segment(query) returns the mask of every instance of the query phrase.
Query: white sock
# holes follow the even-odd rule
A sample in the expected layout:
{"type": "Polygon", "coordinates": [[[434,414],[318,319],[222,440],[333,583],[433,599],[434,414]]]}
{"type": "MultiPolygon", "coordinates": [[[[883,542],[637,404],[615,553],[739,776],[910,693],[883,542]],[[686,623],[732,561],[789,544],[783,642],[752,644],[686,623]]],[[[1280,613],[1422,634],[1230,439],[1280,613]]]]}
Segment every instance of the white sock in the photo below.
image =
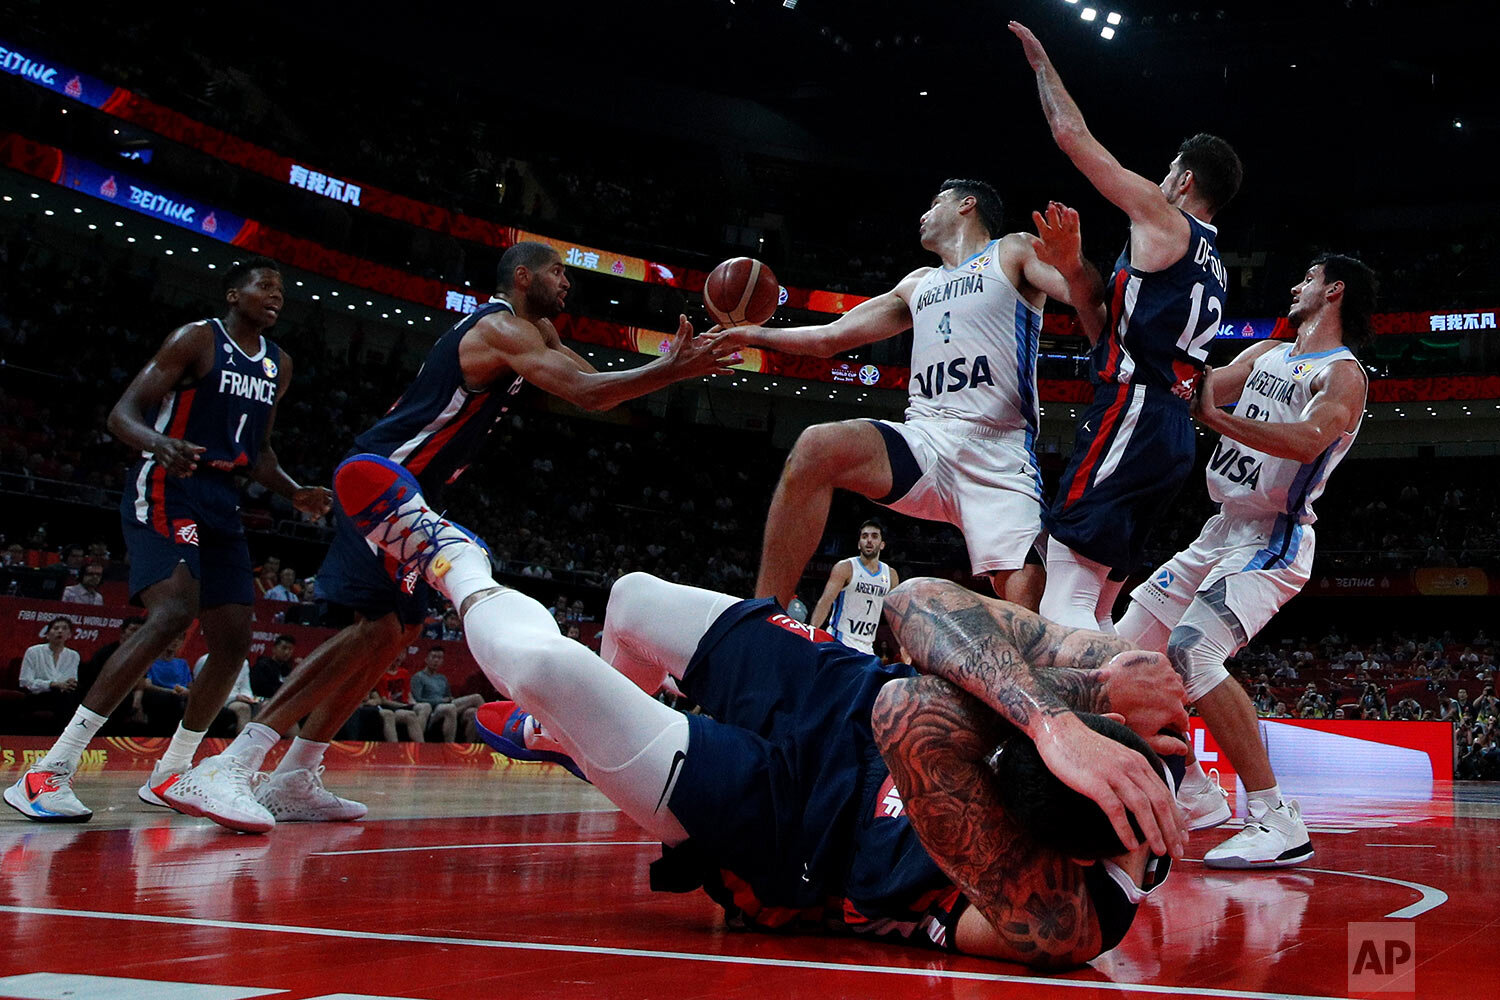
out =
{"type": "Polygon", "coordinates": [[[315,742],[297,736],[273,773],[280,774],[302,769],[314,769],[320,765],[329,744],[325,742],[315,742]]]}
{"type": "Polygon", "coordinates": [[[53,745],[38,764],[43,765],[62,765],[69,769],[76,769],[80,764],[82,753],[103,724],[107,721],[107,717],[80,706],[53,745]]]}
{"type": "Polygon", "coordinates": [[[223,755],[236,757],[253,771],[259,769],[269,751],[281,738],[277,732],[264,724],[251,722],[245,728],[225,750],[223,755]]]}
{"type": "Polygon", "coordinates": [[[193,758],[206,732],[197,732],[187,729],[180,723],[169,745],[160,762],[164,769],[171,771],[181,771],[191,767],[193,758]]]}
{"type": "Polygon", "coordinates": [[[477,544],[467,543],[448,546],[442,550],[442,555],[450,561],[450,569],[435,582],[435,586],[449,598],[455,608],[461,608],[464,600],[472,594],[498,586],[492,576],[492,569],[488,556],[477,544]]]}
{"type": "Polygon", "coordinates": [[[1247,790],[1247,799],[1253,801],[1263,801],[1269,809],[1275,809],[1282,804],[1281,792],[1278,783],[1266,789],[1260,790],[1247,790]]]}

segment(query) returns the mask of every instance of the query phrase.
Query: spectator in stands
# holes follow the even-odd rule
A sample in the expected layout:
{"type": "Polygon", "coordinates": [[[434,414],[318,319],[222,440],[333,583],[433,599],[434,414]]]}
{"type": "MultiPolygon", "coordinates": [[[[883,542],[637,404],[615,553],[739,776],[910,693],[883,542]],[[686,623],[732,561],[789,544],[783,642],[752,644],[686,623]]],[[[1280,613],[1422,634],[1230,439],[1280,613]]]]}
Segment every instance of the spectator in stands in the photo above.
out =
{"type": "Polygon", "coordinates": [[[406,692],[407,676],[403,666],[405,656],[404,651],[388,668],[378,687],[371,691],[364,705],[375,707],[378,711],[384,739],[388,742],[398,741],[398,725],[405,728],[407,741],[424,743],[426,727],[433,709],[429,703],[410,701],[406,692]]]}
{"type": "Polygon", "coordinates": [[[144,683],[143,704],[150,728],[155,735],[169,735],[180,721],[186,706],[188,690],[192,682],[192,672],[186,660],[179,655],[186,638],[186,632],[174,637],[163,652],[162,656],[150,665],[144,683]]]}
{"type": "Polygon", "coordinates": [[[1467,689],[1461,687],[1457,692],[1456,698],[1457,708],[1460,717],[1468,720],[1472,720],[1472,707],[1469,702],[1469,697],[1467,689]]]}
{"type": "Polygon", "coordinates": [[[1384,720],[1389,718],[1388,707],[1384,692],[1375,684],[1365,684],[1361,697],[1359,705],[1361,712],[1360,717],[1364,719],[1377,719],[1384,720]]]}
{"type": "Polygon", "coordinates": [[[469,695],[454,700],[448,678],[440,671],[446,655],[442,646],[433,646],[428,650],[423,669],[411,678],[410,687],[411,697],[414,702],[422,702],[431,706],[431,724],[441,726],[442,739],[446,742],[455,742],[462,723],[466,742],[474,742],[473,724],[477,709],[484,700],[480,695],[469,695]]]}
{"type": "Polygon", "coordinates": [[[86,555],[83,546],[75,544],[66,547],[63,560],[63,564],[68,573],[70,582],[75,581],[81,576],[86,560],[86,555]]]}
{"type": "Polygon", "coordinates": [[[1272,712],[1269,717],[1275,719],[1285,719],[1291,717],[1286,704],[1284,701],[1277,701],[1272,712]]]}
{"type": "Polygon", "coordinates": [[[1486,683],[1483,688],[1479,697],[1474,700],[1473,707],[1476,718],[1483,716],[1490,717],[1500,714],[1500,701],[1495,697],[1493,685],[1486,683]]]}
{"type": "Polygon", "coordinates": [[[260,596],[264,596],[266,592],[279,584],[281,561],[279,557],[273,555],[266,558],[261,566],[254,570],[257,592],[260,596]]]}
{"type": "Polygon", "coordinates": [[[12,542],[5,549],[3,555],[0,559],[0,566],[23,568],[28,566],[25,550],[20,542],[12,542]]]}
{"type": "MultiPolygon", "coordinates": [[[[236,736],[252,720],[255,709],[259,703],[252,693],[250,685],[250,663],[245,659],[221,712],[210,727],[210,731],[219,730],[218,735],[236,736]]],[[[195,678],[209,659],[206,652],[193,664],[192,673],[195,678]]]]}
{"type": "Polygon", "coordinates": [[[60,616],[50,621],[44,635],[45,641],[29,647],[23,655],[19,677],[19,686],[26,694],[24,709],[28,714],[42,713],[66,718],[75,710],[81,697],[78,692],[79,653],[67,646],[73,632],[72,621],[60,616]]]}
{"type": "Polygon", "coordinates": [[[70,585],[62,591],[61,600],[65,602],[99,606],[104,603],[104,598],[100,590],[103,574],[103,567],[95,563],[90,563],[85,565],[77,583],[70,585]]]}
{"type": "Polygon", "coordinates": [[[449,607],[444,613],[440,620],[433,622],[424,628],[423,638],[451,641],[463,641],[463,631],[459,616],[455,610],[449,607]]]}
{"type": "Polygon", "coordinates": [[[106,569],[110,564],[111,557],[107,543],[101,540],[90,543],[87,550],[87,558],[88,562],[97,564],[106,569]]]}
{"type": "Polygon", "coordinates": [[[297,583],[296,572],[292,567],[284,567],[279,574],[279,582],[264,593],[264,599],[271,601],[296,602],[300,600],[297,583]]]}
{"type": "Polygon", "coordinates": [[[1316,682],[1309,682],[1303,694],[1299,699],[1297,705],[1297,717],[1305,719],[1312,718],[1325,718],[1327,713],[1327,700],[1318,692],[1316,682]]]}
{"type": "MultiPolygon", "coordinates": [[[[119,637],[114,641],[96,649],[90,660],[80,666],[78,674],[78,692],[80,699],[85,696],[100,673],[104,664],[119,646],[133,635],[144,623],[144,617],[132,617],[124,620],[121,625],[119,637]]],[[[137,698],[133,707],[136,712],[141,709],[137,698]]],[[[143,715],[139,721],[144,721],[143,715]]]]}
{"type": "Polygon", "coordinates": [[[263,700],[273,696],[296,665],[292,657],[295,647],[295,638],[289,634],[281,634],[276,640],[269,655],[262,655],[250,671],[250,683],[251,691],[254,696],[263,700]]]}

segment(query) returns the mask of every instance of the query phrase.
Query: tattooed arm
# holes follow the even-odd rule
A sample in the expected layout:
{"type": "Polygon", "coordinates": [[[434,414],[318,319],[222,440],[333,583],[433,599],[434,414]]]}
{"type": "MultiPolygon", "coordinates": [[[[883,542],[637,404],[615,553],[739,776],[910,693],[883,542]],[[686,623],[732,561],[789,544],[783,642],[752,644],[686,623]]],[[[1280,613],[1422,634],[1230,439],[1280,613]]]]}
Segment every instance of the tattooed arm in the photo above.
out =
{"type": "Polygon", "coordinates": [[[1042,967],[1082,964],[1100,953],[1101,932],[1083,881],[1084,868],[1027,837],[1006,816],[984,759],[1009,730],[985,705],[938,677],[921,677],[893,681],[882,687],[873,711],[874,734],[914,829],[930,856],[966,895],[974,907],[961,916],[954,940],[960,951],[1042,967]]]}
{"type": "Polygon", "coordinates": [[[1097,802],[1111,820],[1128,850],[1136,845],[1126,812],[1133,814],[1155,853],[1180,855],[1183,840],[1176,808],[1160,779],[1141,756],[1087,728],[1073,712],[1118,713],[1159,750],[1182,752],[1183,743],[1157,733],[1162,729],[1187,730],[1183,684],[1162,655],[1134,651],[1125,641],[1088,630],[1066,629],[1014,605],[981,597],[951,582],[927,578],[907,581],[887,595],[883,615],[919,671],[942,677],[977,698],[1033,740],[1050,770],[1068,785],[1097,802]]]}

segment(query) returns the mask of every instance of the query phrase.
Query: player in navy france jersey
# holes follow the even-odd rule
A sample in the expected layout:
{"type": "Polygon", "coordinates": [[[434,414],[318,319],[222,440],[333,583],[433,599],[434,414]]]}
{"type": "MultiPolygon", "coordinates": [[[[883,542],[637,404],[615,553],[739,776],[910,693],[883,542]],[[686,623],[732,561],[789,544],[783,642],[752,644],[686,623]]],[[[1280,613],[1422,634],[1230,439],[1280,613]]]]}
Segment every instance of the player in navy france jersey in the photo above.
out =
{"type": "Polygon", "coordinates": [[[1236,195],[1243,171],[1234,149],[1218,137],[1199,133],[1183,143],[1160,184],[1127,169],[1091,134],[1041,44],[1026,27],[1011,22],[1036,77],[1043,110],[1056,143],[1100,193],[1130,217],[1130,237],[1107,287],[1081,258],[1076,213],[1055,205],[1039,223],[1038,255],[1063,272],[1093,346],[1091,372],[1095,396],[1079,422],[1074,450],[1048,515],[1047,582],[1040,609],[1043,616],[1066,625],[1110,630],[1111,608],[1127,573],[1141,560],[1146,535],[1190,474],[1195,450],[1189,402],[1225,314],[1225,276],[1211,219],[1236,195]]]}
{"type": "Polygon", "coordinates": [[[230,268],[223,282],[227,310],[222,317],[188,323],[172,333],[127,388],[108,417],[109,431],[139,453],[122,496],[122,523],[129,556],[131,593],[148,609],[145,624],[110,657],[57,744],[5,794],[8,801],[31,819],[84,822],[92,815],[70,791],[71,777],[90,738],[141,679],[152,661],[197,618],[201,622],[210,657],[191,687],[183,722],[140,796],[162,806],[153,789],[187,769],[202,736],[226,700],[250,646],[253,593],[250,558],[239,516],[236,474],[250,477],[316,517],[328,513],[332,495],[324,488],[299,486],[281,467],[269,440],[277,409],[292,378],[292,359],[264,334],[277,322],[284,300],[281,276],[274,261],[255,258],[230,268]]]}
{"type": "MultiPolygon", "coordinates": [[[[417,478],[426,496],[437,494],[467,469],[522,381],[586,409],[602,410],[684,379],[726,370],[707,338],[698,338],[682,316],[671,352],[647,365],[620,372],[599,372],[562,342],[552,320],[562,313],[570,286],[561,256],[547,244],[523,241],[508,249],[499,261],[496,296],[444,333],[432,347],[419,373],[391,409],[353,442],[351,453],[374,453],[400,464],[417,478]]],[[[337,533],[317,577],[319,592],[349,624],[309,654],[221,757],[206,760],[173,789],[169,802],[185,811],[213,812],[225,803],[251,798],[249,779],[271,746],[303,718],[307,721],[270,780],[262,782],[251,801],[260,811],[237,829],[268,831],[276,820],[350,820],[365,815],[364,805],[337,797],[322,787],[318,766],[328,742],[376,684],[391,661],[416,639],[427,611],[429,589],[418,574],[398,574],[395,562],[378,554],[337,510],[337,533]]]]}

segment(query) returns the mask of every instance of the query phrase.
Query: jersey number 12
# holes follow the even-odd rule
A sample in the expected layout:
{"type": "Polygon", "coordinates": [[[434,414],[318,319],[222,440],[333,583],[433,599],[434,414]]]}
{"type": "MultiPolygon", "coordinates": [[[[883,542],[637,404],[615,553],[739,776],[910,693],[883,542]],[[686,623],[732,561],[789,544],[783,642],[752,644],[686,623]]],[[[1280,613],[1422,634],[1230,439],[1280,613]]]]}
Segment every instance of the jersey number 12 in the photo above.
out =
{"type": "Polygon", "coordinates": [[[1204,297],[1205,286],[1202,282],[1194,284],[1191,295],[1191,310],[1185,327],[1176,345],[1178,349],[1200,364],[1207,362],[1208,346],[1218,332],[1222,323],[1222,304],[1216,296],[1209,296],[1205,308],[1212,316],[1212,320],[1200,330],[1199,326],[1200,318],[1205,309],[1204,297]]]}

